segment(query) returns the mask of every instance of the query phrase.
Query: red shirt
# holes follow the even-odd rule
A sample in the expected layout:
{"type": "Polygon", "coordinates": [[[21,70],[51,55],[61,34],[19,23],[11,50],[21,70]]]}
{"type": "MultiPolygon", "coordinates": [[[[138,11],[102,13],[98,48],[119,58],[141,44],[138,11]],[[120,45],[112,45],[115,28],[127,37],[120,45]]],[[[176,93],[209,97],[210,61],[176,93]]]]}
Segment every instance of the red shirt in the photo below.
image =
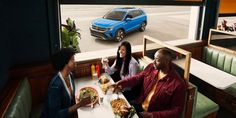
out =
{"type": "Polygon", "coordinates": [[[141,105],[155,84],[157,83],[157,86],[153,96],[152,97],[148,108],[148,112],[150,112],[153,114],[153,118],[178,118],[182,115],[181,114],[183,111],[185,99],[186,89],[186,85],[183,79],[172,69],[167,74],[165,77],[157,82],[157,80],[158,70],[155,69],[153,63],[150,63],[143,71],[132,77],[120,81],[117,83],[123,87],[121,88],[129,87],[133,87],[139,84],[142,84],[142,88],[140,96],[136,98],[134,102],[141,105]]]}

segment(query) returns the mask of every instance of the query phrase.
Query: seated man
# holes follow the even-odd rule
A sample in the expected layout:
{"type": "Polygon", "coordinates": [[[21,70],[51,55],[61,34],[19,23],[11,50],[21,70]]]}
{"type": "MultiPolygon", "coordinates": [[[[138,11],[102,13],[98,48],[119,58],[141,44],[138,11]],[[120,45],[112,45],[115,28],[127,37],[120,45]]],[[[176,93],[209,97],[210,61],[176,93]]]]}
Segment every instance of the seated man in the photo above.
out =
{"type": "Polygon", "coordinates": [[[110,87],[114,87],[115,92],[120,91],[125,88],[128,87],[134,87],[139,84],[142,83],[142,90],[140,96],[130,103],[134,106],[140,117],[147,118],[178,118],[182,115],[181,114],[183,111],[185,99],[186,89],[186,85],[184,79],[180,78],[180,77],[171,65],[172,65],[172,57],[171,52],[166,49],[160,49],[155,53],[155,57],[154,62],[150,64],[141,72],[132,77],[122,80],[119,81],[115,84],[110,86],[110,87]]]}

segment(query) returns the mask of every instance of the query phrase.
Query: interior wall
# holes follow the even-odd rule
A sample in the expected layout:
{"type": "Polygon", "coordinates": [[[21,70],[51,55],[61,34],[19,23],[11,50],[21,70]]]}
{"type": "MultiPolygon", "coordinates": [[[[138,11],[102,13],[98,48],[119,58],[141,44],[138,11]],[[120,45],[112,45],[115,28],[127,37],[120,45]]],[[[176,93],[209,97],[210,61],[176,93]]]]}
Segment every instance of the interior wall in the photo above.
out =
{"type": "Polygon", "coordinates": [[[234,0],[220,0],[220,6],[219,13],[222,14],[235,14],[236,12],[236,1],[234,0]]]}
{"type": "Polygon", "coordinates": [[[58,25],[58,20],[54,21],[50,18],[52,17],[55,18],[56,10],[48,10],[55,8],[56,4],[56,0],[50,0],[51,4],[48,4],[48,0],[18,0],[13,0],[9,1],[4,1],[3,8],[5,12],[1,18],[5,19],[1,24],[7,29],[6,32],[3,32],[4,35],[1,36],[1,41],[3,40],[2,46],[0,46],[1,54],[4,54],[1,57],[0,76],[1,80],[0,85],[0,92],[4,87],[8,79],[8,75],[9,69],[30,64],[41,62],[49,61],[49,58],[55,49],[54,45],[60,46],[58,43],[59,41],[57,30],[59,26],[58,25]],[[48,17],[50,12],[51,17],[48,17]],[[52,34],[52,28],[54,31],[52,34]],[[54,2],[54,4],[51,3],[54,2]]]}

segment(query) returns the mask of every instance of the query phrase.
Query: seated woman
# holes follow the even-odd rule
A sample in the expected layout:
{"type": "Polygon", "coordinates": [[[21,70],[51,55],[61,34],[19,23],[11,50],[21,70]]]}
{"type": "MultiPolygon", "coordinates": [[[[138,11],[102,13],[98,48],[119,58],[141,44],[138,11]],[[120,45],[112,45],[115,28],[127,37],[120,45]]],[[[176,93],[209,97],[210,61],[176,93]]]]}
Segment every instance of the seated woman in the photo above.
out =
{"type": "Polygon", "coordinates": [[[90,99],[89,98],[79,101],[79,103],[75,104],[75,85],[73,79],[73,77],[71,71],[75,68],[76,64],[74,58],[75,51],[71,48],[64,48],[59,51],[59,52],[54,55],[53,54],[52,61],[53,65],[58,72],[51,81],[48,88],[48,94],[46,98],[45,105],[42,113],[40,117],[43,118],[66,118],[74,116],[71,114],[75,114],[78,112],[76,112],[79,107],[84,106],[90,103],[90,99]]]}
{"type": "MultiPolygon", "coordinates": [[[[124,42],[123,41],[119,47],[118,47],[116,59],[111,67],[109,65],[107,60],[103,59],[102,58],[102,63],[106,73],[108,73],[112,77],[115,82],[121,80],[121,79],[125,79],[131,77],[136,74],[138,73],[139,69],[139,65],[137,61],[131,56],[131,46],[129,42],[125,41],[124,42]]],[[[128,92],[132,89],[128,88],[128,89],[129,90],[124,93],[125,97],[129,100],[134,99],[131,97],[135,96],[133,94],[133,92],[128,92]]]]}

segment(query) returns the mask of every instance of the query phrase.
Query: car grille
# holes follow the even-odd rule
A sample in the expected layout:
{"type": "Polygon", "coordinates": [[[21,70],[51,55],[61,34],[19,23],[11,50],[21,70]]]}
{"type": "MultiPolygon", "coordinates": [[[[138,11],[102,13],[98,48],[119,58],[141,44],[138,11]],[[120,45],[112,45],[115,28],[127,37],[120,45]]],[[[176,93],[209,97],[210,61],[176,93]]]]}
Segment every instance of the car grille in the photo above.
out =
{"type": "Polygon", "coordinates": [[[94,31],[91,30],[91,34],[98,37],[107,37],[102,33],[94,31]]]}
{"type": "Polygon", "coordinates": [[[92,29],[94,29],[100,31],[106,31],[106,28],[104,28],[92,25],[92,29]]]}

